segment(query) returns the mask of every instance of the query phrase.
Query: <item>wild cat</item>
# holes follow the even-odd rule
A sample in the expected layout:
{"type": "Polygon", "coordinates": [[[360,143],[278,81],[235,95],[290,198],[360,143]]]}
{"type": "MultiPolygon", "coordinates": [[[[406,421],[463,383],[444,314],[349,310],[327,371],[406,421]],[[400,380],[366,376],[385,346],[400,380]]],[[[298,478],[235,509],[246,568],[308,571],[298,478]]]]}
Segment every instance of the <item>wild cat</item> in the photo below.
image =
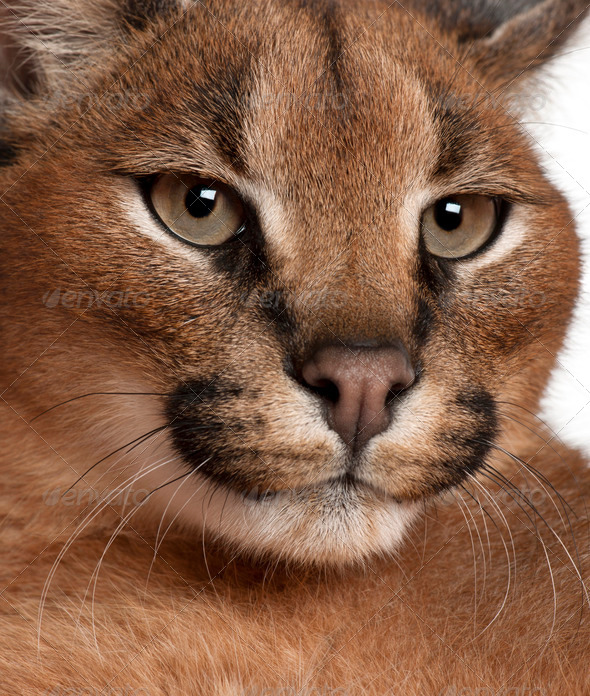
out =
{"type": "Polygon", "coordinates": [[[588,471],[585,461],[549,433],[534,415],[578,294],[579,251],[572,211],[540,166],[529,135],[508,106],[541,66],[561,51],[587,11],[580,0],[404,2],[307,0],[200,1],[58,0],[4,4],[0,194],[2,263],[2,527],[0,685],[4,694],[588,694],[588,471]],[[542,294],[543,302],[512,301],[542,294]]]}

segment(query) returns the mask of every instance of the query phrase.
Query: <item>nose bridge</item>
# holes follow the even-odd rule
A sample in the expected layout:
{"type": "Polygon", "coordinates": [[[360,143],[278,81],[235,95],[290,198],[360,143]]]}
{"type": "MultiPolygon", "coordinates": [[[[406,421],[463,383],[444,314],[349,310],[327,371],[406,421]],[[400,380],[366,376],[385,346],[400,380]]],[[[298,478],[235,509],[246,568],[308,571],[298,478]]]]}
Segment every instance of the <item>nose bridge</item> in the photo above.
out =
{"type": "Polygon", "coordinates": [[[387,343],[394,339],[409,340],[410,318],[412,311],[411,285],[402,281],[402,272],[395,275],[390,266],[387,274],[380,267],[367,268],[368,264],[363,262],[363,268],[358,264],[348,263],[345,268],[335,268],[332,273],[324,271],[317,276],[316,280],[301,289],[296,305],[299,326],[313,335],[307,337],[315,343],[330,342],[342,338],[347,342],[362,343],[368,340],[377,343],[387,343]]]}
{"type": "Polygon", "coordinates": [[[271,264],[282,288],[286,290],[286,300],[303,344],[331,342],[339,338],[354,342],[370,339],[385,343],[398,338],[409,343],[416,282],[411,247],[407,242],[408,230],[403,215],[394,206],[384,214],[377,215],[384,210],[375,204],[369,206],[374,213],[374,221],[370,225],[354,216],[354,202],[361,206],[357,195],[336,211],[323,206],[314,219],[305,207],[296,209],[292,215],[284,215],[284,220],[293,220],[297,211],[301,213],[298,226],[288,225],[288,231],[274,227],[269,235],[271,264]]]}

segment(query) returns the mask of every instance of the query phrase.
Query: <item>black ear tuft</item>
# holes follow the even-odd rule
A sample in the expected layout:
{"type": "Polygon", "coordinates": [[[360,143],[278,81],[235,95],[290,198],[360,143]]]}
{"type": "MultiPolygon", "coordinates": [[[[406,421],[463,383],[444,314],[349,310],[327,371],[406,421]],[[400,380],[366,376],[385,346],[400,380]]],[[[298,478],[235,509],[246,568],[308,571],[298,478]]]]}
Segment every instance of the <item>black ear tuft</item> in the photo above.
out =
{"type": "Polygon", "coordinates": [[[548,60],[558,52],[589,12],[588,0],[410,0],[410,9],[431,17],[444,32],[454,35],[457,40],[466,47],[481,76],[489,83],[511,81],[548,60]]]}
{"type": "Polygon", "coordinates": [[[8,166],[12,164],[16,161],[17,157],[17,152],[15,148],[7,142],[0,140],[0,167],[4,167],[8,166]]]}
{"type": "Polygon", "coordinates": [[[435,15],[439,22],[439,26],[447,32],[457,34],[461,42],[469,42],[489,35],[501,26],[524,12],[528,11],[539,4],[539,0],[431,0],[412,0],[408,5],[424,14],[435,15]]]}
{"type": "Polygon", "coordinates": [[[122,1],[121,14],[123,21],[128,27],[142,31],[146,29],[149,24],[160,17],[164,17],[170,14],[174,9],[178,8],[181,4],[178,0],[126,0],[122,1]]]}

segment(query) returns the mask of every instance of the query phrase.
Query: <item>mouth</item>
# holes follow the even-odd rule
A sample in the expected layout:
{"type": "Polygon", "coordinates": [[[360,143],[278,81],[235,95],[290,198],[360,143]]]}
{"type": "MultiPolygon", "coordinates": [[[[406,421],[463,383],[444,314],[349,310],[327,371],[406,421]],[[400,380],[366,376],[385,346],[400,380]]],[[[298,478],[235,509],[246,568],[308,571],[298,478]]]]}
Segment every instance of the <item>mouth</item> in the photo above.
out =
{"type": "Polygon", "coordinates": [[[402,542],[406,532],[418,515],[420,506],[413,502],[399,500],[379,488],[364,481],[357,475],[343,474],[293,489],[261,488],[242,489],[240,493],[233,487],[218,485],[210,496],[206,494],[209,503],[206,524],[212,534],[235,549],[255,557],[270,557],[316,565],[339,565],[359,562],[375,553],[390,553],[395,551],[402,542]]]}
{"type": "Polygon", "coordinates": [[[347,472],[339,476],[329,478],[321,482],[315,482],[311,485],[294,488],[272,489],[253,488],[240,490],[238,494],[246,505],[258,504],[262,505],[276,503],[286,504],[289,500],[308,501],[328,495],[338,494],[341,499],[345,493],[360,495],[371,498],[374,502],[404,504],[402,500],[382,489],[364,480],[356,474],[347,472]]]}

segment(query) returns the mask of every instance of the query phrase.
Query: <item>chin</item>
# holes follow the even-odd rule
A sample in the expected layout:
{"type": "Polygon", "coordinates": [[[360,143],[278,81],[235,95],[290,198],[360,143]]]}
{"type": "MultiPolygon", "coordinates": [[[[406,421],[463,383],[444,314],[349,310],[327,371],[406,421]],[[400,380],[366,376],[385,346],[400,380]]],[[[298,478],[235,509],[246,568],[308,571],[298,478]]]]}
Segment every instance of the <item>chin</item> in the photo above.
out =
{"type": "Polygon", "coordinates": [[[203,534],[220,542],[237,555],[244,555],[256,560],[275,560],[293,564],[323,566],[345,566],[359,564],[370,557],[394,554],[423,507],[417,502],[399,502],[371,487],[342,478],[294,491],[263,492],[256,489],[242,493],[204,480],[192,483],[192,490],[176,491],[166,500],[167,513],[196,534],[203,534]]]}

